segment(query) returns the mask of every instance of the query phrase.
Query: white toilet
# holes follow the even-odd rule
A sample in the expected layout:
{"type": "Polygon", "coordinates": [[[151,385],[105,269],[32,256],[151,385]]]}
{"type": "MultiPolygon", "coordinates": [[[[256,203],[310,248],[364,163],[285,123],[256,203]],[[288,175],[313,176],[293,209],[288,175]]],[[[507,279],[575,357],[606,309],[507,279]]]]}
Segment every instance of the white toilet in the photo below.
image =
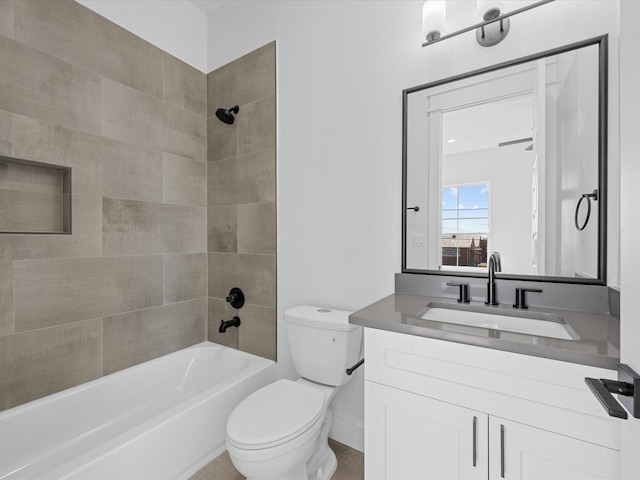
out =
{"type": "Polygon", "coordinates": [[[298,306],[285,312],[284,316],[293,360],[297,373],[302,377],[295,381],[283,379],[261,388],[246,398],[234,409],[228,420],[226,445],[231,459],[238,471],[250,480],[329,480],[336,470],[337,462],[335,455],[328,445],[328,436],[332,416],[329,405],[339,387],[352,379],[344,371],[359,360],[362,337],[362,328],[348,323],[349,312],[309,306],[298,306]]]}

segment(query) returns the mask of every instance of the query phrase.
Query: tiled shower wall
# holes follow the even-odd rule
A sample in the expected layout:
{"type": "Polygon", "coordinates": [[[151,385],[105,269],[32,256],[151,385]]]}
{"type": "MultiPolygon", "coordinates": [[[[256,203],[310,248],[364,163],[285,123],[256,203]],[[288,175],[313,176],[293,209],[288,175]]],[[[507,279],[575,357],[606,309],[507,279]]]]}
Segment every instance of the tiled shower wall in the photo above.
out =
{"type": "MultiPolygon", "coordinates": [[[[28,235],[0,234],[0,409],[5,409],[207,339],[207,137],[206,76],[73,1],[0,0],[0,155],[72,167],[73,235],[28,235]]],[[[273,214],[273,192],[269,193],[271,203],[257,203],[239,218],[239,239],[247,221],[273,214]]],[[[244,118],[262,119],[262,103],[242,99],[244,118]]],[[[252,143],[241,148],[244,155],[265,149],[252,143]]],[[[252,253],[254,238],[240,249],[252,253]]],[[[246,161],[260,162],[260,154],[246,161]]],[[[268,292],[252,293],[251,300],[268,292]]]]}
{"type": "Polygon", "coordinates": [[[208,74],[207,78],[208,130],[208,217],[209,315],[208,337],[212,341],[276,360],[276,99],[276,56],[275,43],[270,43],[208,74]],[[224,300],[232,287],[240,287],[246,295],[246,305],[239,310],[235,310],[224,300]],[[236,105],[240,106],[234,125],[223,124],[215,115],[216,108],[230,108],[236,105]],[[241,326],[219,334],[220,320],[230,320],[235,314],[241,318],[241,326]]]}

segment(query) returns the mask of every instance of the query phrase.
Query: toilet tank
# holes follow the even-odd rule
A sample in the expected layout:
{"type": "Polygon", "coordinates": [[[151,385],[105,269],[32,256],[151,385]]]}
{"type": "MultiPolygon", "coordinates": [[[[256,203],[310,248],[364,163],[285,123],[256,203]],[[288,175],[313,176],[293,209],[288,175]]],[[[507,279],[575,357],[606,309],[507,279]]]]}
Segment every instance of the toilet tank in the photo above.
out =
{"type": "Polygon", "coordinates": [[[359,360],[362,340],[362,327],[348,323],[348,318],[351,312],[312,306],[299,306],[288,310],[284,314],[292,358],[298,374],[302,377],[312,381],[328,385],[339,386],[348,382],[352,377],[347,375],[344,371],[359,360]]]}

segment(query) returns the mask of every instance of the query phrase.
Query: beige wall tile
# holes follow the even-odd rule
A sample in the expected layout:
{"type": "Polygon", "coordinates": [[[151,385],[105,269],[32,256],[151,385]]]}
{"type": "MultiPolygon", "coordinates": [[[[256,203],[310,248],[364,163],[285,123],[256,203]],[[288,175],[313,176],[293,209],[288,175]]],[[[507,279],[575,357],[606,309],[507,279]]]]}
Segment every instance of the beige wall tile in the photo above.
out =
{"type": "Polygon", "coordinates": [[[163,55],[161,50],[121,27],[74,1],[65,0],[47,1],[27,1],[23,0],[16,3],[15,15],[16,19],[15,37],[18,41],[56,57],[94,72],[98,74],[162,99],[162,69],[163,55]]]}
{"type": "Polygon", "coordinates": [[[104,198],[102,214],[103,224],[103,255],[110,256],[173,253],[193,253],[206,252],[207,233],[206,220],[206,208],[143,202],[127,200],[104,198]]]}
{"type": "Polygon", "coordinates": [[[225,124],[214,116],[207,119],[207,161],[210,162],[237,156],[238,132],[237,121],[232,125],[225,124]]]}
{"type": "Polygon", "coordinates": [[[182,302],[103,318],[104,330],[104,373],[108,374],[204,341],[206,340],[207,308],[207,302],[206,298],[182,302]]]}
{"type": "Polygon", "coordinates": [[[243,351],[276,361],[277,353],[277,316],[275,308],[265,307],[246,303],[241,312],[241,325],[239,328],[239,349],[243,351]]]}
{"type": "Polygon", "coordinates": [[[167,153],[163,153],[163,182],[164,202],[174,204],[201,206],[207,206],[207,164],[184,157],[167,153]]]}
{"type": "Polygon", "coordinates": [[[238,315],[242,318],[239,311],[231,307],[225,300],[217,298],[208,298],[208,340],[222,345],[237,349],[239,348],[239,336],[242,323],[239,328],[233,327],[229,328],[223,333],[219,332],[220,324],[222,320],[226,321],[231,320],[233,316],[238,315]]]}
{"type": "Polygon", "coordinates": [[[208,253],[208,291],[209,297],[215,297],[221,299],[225,299],[232,287],[239,287],[246,293],[245,286],[238,283],[238,255],[231,253],[208,253]]]}
{"type": "Polygon", "coordinates": [[[109,156],[105,155],[101,160],[103,184],[103,195],[107,197],[120,198],[153,202],[161,202],[163,195],[163,166],[162,153],[158,151],[113,141],[104,140],[105,150],[112,152],[109,156]]]}
{"type": "Polygon", "coordinates": [[[237,157],[237,168],[238,172],[237,191],[237,203],[275,202],[276,198],[276,173],[275,148],[269,149],[237,157]]]}
{"type": "Polygon", "coordinates": [[[0,261],[0,336],[8,335],[14,333],[14,313],[13,288],[14,278],[12,261],[0,261]]]}
{"type": "Polygon", "coordinates": [[[102,79],[102,95],[103,107],[101,111],[102,115],[102,134],[107,137],[135,145],[153,148],[160,148],[163,131],[163,102],[158,99],[124,85],[108,80],[102,79]]]}
{"type": "Polygon", "coordinates": [[[15,317],[16,331],[23,331],[124,312],[162,304],[163,298],[163,288],[162,283],[163,267],[162,256],[130,256],[106,258],[31,260],[16,261],[15,266],[15,317]]]}
{"type": "Polygon", "coordinates": [[[72,210],[72,234],[50,235],[30,234],[26,235],[10,234],[0,234],[0,259],[8,260],[77,257],[93,257],[102,255],[102,198],[98,196],[84,195],[78,195],[74,194],[72,210]]]}
{"type": "Polygon", "coordinates": [[[13,114],[12,119],[13,141],[13,157],[70,167],[72,168],[72,192],[95,195],[101,195],[103,190],[102,167],[102,162],[112,158],[117,158],[124,154],[116,148],[117,142],[91,134],[78,131],[20,115],[13,114]]]}
{"type": "Polygon", "coordinates": [[[237,275],[237,285],[244,290],[247,303],[272,307],[276,307],[276,255],[258,255],[238,254],[237,275]]]}
{"type": "Polygon", "coordinates": [[[11,117],[11,113],[3,111],[0,111],[0,155],[11,157],[12,155],[12,132],[11,117]]]}
{"type": "Polygon", "coordinates": [[[206,75],[198,70],[169,54],[164,53],[164,100],[172,105],[196,114],[202,117],[206,116],[207,105],[206,82],[206,75]]]}
{"type": "Polygon", "coordinates": [[[160,141],[160,147],[163,151],[191,158],[198,161],[206,162],[207,156],[207,121],[205,118],[173,106],[168,104],[164,104],[162,116],[162,133],[160,141]]]}
{"type": "Polygon", "coordinates": [[[99,318],[85,321],[68,324],[0,338],[0,369],[3,373],[0,377],[0,409],[6,409],[71,387],[100,377],[102,373],[102,323],[99,318]]]}
{"type": "Polygon", "coordinates": [[[208,90],[209,100],[208,116],[213,116],[217,107],[229,108],[235,105],[244,105],[275,94],[276,88],[275,42],[271,42],[212,72],[208,76],[208,90]]]}
{"type": "Polygon", "coordinates": [[[14,156],[21,158],[59,165],[72,167],[72,191],[76,193],[103,194],[110,197],[152,201],[162,201],[162,156],[161,152],[90,134],[81,132],[19,115],[14,115],[13,122],[14,156]]]}
{"type": "Polygon", "coordinates": [[[276,112],[275,95],[243,106],[244,111],[244,115],[238,118],[238,155],[255,152],[275,147],[276,135],[276,112]]]}
{"type": "Polygon", "coordinates": [[[207,166],[207,196],[208,206],[212,206],[233,205],[238,203],[238,195],[239,191],[238,178],[238,163],[235,156],[230,158],[214,162],[209,162],[207,166]]]}
{"type": "Polygon", "coordinates": [[[14,0],[4,0],[0,2],[0,34],[10,38],[14,37],[14,0]]]}
{"type": "MultiPolygon", "coordinates": [[[[101,375],[103,346],[108,354],[107,373],[206,339],[208,298],[207,217],[207,162],[206,76],[71,0],[0,0],[0,138],[0,155],[72,167],[73,231],[72,235],[0,234],[0,372],[0,408],[7,408],[83,382],[101,375]],[[109,340],[103,343],[102,318],[107,315],[109,340]],[[165,258],[154,253],[172,253],[165,258]]],[[[22,183],[21,190],[48,192],[51,187],[37,175],[22,183]]],[[[3,184],[16,187],[7,167],[3,184]]],[[[0,200],[0,205],[16,205],[15,198],[8,202],[0,200]]]]}
{"type": "Polygon", "coordinates": [[[238,207],[234,205],[229,206],[213,207],[208,207],[208,252],[225,252],[234,253],[238,251],[237,232],[237,215],[238,207]]]}
{"type": "Polygon", "coordinates": [[[269,202],[265,203],[255,203],[238,205],[237,210],[237,229],[238,253],[249,253],[272,254],[276,254],[276,215],[275,202],[269,202]]]}
{"type": "Polygon", "coordinates": [[[0,36],[0,57],[3,61],[0,71],[0,83],[4,86],[0,90],[0,109],[33,117],[87,132],[99,133],[101,123],[100,114],[101,108],[100,77],[92,73],[4,37],[0,36]]]}
{"type": "Polygon", "coordinates": [[[232,287],[238,287],[243,290],[247,303],[272,307],[276,307],[276,255],[260,255],[217,253],[208,253],[209,273],[209,296],[224,299],[232,287]]]}
{"type": "Polygon", "coordinates": [[[164,302],[165,304],[178,302],[207,296],[207,268],[208,262],[206,253],[198,253],[194,254],[164,255],[164,302]]]}

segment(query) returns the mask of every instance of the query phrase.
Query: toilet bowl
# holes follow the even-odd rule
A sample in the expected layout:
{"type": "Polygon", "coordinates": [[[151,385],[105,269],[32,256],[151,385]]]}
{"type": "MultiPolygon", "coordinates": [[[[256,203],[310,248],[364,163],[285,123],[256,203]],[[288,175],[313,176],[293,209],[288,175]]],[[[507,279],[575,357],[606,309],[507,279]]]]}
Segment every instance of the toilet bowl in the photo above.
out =
{"type": "Polygon", "coordinates": [[[328,437],[332,416],[329,406],[338,388],[351,378],[345,374],[345,369],[357,361],[362,337],[361,328],[348,323],[348,312],[302,306],[284,312],[291,343],[297,342],[292,350],[292,355],[296,369],[302,377],[295,381],[285,379],[279,380],[256,391],[238,404],[228,419],[226,445],[231,459],[237,470],[249,480],[329,480],[337,468],[337,461],[335,455],[328,446],[328,437]],[[305,359],[299,358],[303,351],[305,359]]]}
{"type": "Polygon", "coordinates": [[[230,416],[227,425],[227,449],[236,468],[249,479],[269,479],[296,480],[307,479],[307,463],[315,449],[325,419],[326,407],[326,398],[322,391],[294,381],[282,379],[261,389],[241,402],[230,416]]]}

